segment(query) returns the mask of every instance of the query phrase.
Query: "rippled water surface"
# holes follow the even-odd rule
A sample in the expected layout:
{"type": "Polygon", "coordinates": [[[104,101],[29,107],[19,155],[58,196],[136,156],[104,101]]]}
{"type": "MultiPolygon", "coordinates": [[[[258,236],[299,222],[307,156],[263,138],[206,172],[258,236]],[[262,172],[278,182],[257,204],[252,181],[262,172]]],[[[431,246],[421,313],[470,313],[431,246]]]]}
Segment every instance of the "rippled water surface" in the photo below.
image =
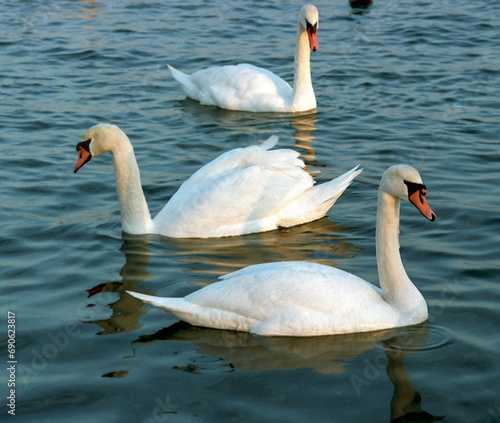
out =
{"type": "MultiPolygon", "coordinates": [[[[435,415],[449,422],[500,422],[499,248],[500,240],[500,103],[500,3],[496,0],[375,0],[370,10],[351,10],[347,0],[320,1],[319,51],[312,55],[312,74],[318,102],[318,111],[297,116],[230,112],[188,101],[165,69],[167,62],[188,73],[210,65],[248,62],[269,68],[291,82],[298,2],[244,1],[1,1],[0,66],[0,175],[1,181],[0,240],[3,367],[7,367],[7,311],[16,313],[16,422],[344,422],[433,421],[435,415]],[[267,339],[244,334],[188,327],[164,312],[143,305],[122,292],[131,289],[163,296],[182,296],[216,280],[218,276],[254,263],[287,260],[306,260],[336,266],[377,283],[374,237],[377,187],[383,170],[395,163],[408,163],[419,169],[428,189],[428,200],[438,219],[430,224],[407,203],[401,209],[401,252],[407,271],[429,304],[429,322],[420,326],[379,333],[300,339],[267,339]],[[323,220],[286,230],[218,240],[184,240],[122,234],[110,155],[96,158],[75,176],[72,171],[77,158],[75,146],[87,128],[102,121],[119,125],[133,141],[150,210],[155,214],[194,171],[226,150],[255,144],[273,134],[280,135],[280,146],[298,149],[318,182],[326,181],[360,163],[365,169],[323,220]]],[[[1,370],[2,419],[7,417],[8,370],[1,370]]]]}

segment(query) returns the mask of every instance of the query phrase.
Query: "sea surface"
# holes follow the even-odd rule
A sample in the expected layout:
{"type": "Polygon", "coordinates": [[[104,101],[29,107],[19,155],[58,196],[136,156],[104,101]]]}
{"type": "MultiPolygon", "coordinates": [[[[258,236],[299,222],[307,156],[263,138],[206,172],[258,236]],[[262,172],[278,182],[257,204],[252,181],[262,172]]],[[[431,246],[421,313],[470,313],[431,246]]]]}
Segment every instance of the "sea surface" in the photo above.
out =
{"type": "Polygon", "coordinates": [[[317,111],[298,115],[235,113],[187,100],[165,67],[168,63],[188,73],[213,65],[247,62],[266,67],[292,83],[297,13],[303,4],[295,1],[138,1],[37,1],[0,1],[0,342],[0,420],[22,422],[405,422],[500,422],[500,2],[496,0],[376,0],[370,9],[352,10],[347,0],[319,0],[319,50],[311,55],[312,76],[318,104],[317,111]],[[340,268],[378,284],[374,242],[377,188],[384,169],[402,162],[418,168],[428,189],[427,201],[438,217],[432,224],[406,202],[401,208],[401,253],[408,274],[425,297],[429,307],[429,322],[414,327],[358,335],[305,338],[269,338],[191,327],[164,312],[142,304],[123,292],[129,289],[161,296],[182,296],[218,281],[218,277],[251,264],[288,260],[306,260],[340,268]],[[116,123],[128,134],[134,146],[150,211],[156,214],[190,175],[226,150],[257,144],[273,134],[280,136],[279,147],[298,149],[318,183],[330,180],[360,163],[364,170],[323,219],[295,228],[253,235],[201,241],[123,234],[110,155],[95,158],[75,175],[76,147],[86,129],[100,122],[116,123]],[[9,314],[16,333],[8,332],[9,314]]]}

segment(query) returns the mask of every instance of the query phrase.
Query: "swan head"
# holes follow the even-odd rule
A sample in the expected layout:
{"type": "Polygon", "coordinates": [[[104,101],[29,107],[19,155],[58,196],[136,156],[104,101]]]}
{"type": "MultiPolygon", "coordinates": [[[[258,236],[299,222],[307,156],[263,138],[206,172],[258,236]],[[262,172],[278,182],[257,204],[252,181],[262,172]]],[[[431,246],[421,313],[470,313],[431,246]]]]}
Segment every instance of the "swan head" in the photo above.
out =
{"type": "Polygon", "coordinates": [[[79,158],[74,168],[74,174],[94,157],[112,150],[119,138],[127,137],[117,126],[103,123],[97,125],[96,125],[86,131],[82,138],[82,141],[77,144],[76,149],[79,154],[79,158]]]}
{"type": "Polygon", "coordinates": [[[313,5],[308,4],[302,7],[299,13],[299,23],[308,34],[310,49],[313,51],[317,51],[319,47],[317,36],[317,31],[319,24],[319,14],[317,8],[313,5]]]}
{"type": "Polygon", "coordinates": [[[427,203],[425,197],[427,191],[426,187],[423,183],[418,171],[412,167],[407,165],[398,165],[388,168],[384,173],[380,185],[380,190],[388,193],[393,196],[411,202],[429,221],[434,221],[436,216],[427,203]]]}

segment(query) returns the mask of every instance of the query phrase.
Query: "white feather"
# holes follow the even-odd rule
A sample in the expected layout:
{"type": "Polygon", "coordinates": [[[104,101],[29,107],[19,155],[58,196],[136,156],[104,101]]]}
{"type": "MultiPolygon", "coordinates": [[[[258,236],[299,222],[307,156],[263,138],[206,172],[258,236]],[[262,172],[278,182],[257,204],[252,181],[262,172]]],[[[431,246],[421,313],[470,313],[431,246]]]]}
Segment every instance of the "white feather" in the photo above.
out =
{"type": "Polygon", "coordinates": [[[205,105],[212,105],[225,109],[255,112],[299,112],[311,110],[316,108],[316,100],[311,80],[310,63],[310,37],[316,38],[316,33],[311,35],[306,31],[307,22],[313,26],[318,24],[318,11],[314,5],[306,5],[300,10],[298,20],[297,45],[295,59],[294,86],[292,86],[269,70],[248,64],[210,67],[188,75],[168,65],[173,78],[178,82],[187,96],[205,105]]]}

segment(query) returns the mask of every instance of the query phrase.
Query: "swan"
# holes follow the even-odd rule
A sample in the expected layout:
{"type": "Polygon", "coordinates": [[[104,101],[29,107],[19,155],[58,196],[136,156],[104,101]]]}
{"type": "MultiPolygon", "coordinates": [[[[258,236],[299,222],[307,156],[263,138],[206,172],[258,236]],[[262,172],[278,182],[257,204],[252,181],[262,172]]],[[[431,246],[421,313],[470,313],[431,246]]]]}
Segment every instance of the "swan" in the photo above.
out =
{"type": "Polygon", "coordinates": [[[223,154],[194,173],[178,190],[159,213],[152,219],[142,189],[139,170],[132,145],[126,134],[116,126],[108,124],[98,124],[87,131],[76,148],[79,153],[79,158],[74,168],[75,173],[92,158],[106,152],[111,152],[121,212],[122,230],[130,234],[156,234],[172,237],[184,238],[188,237],[201,238],[233,236],[266,231],[305,223],[322,218],[352,181],[361,171],[356,167],[332,181],[315,186],[312,177],[304,170],[305,164],[299,158],[299,153],[288,149],[270,150],[278,142],[278,137],[272,136],[261,145],[234,149],[223,154]]]}
{"type": "Polygon", "coordinates": [[[163,298],[127,291],[133,296],[145,302],[162,309],[193,325],[214,328],[248,332],[264,336],[312,336],[342,334],[380,330],[417,324],[426,320],[428,315],[427,306],[424,298],[408,277],[402,263],[399,250],[399,217],[400,199],[409,200],[428,220],[435,221],[435,215],[426,202],[426,191],[419,174],[414,168],[404,165],[398,165],[389,168],[383,175],[379,190],[376,229],[376,249],[380,288],[350,273],[321,264],[306,262],[284,262],[253,265],[221,277],[219,282],[211,284],[183,298],[163,298]]]}
{"type": "Polygon", "coordinates": [[[296,50],[295,58],[294,85],[293,89],[286,81],[266,69],[247,64],[243,64],[224,66],[217,66],[198,71],[191,75],[187,75],[167,64],[173,77],[177,81],[187,96],[205,105],[213,105],[224,109],[255,112],[299,112],[308,111],[316,108],[316,100],[311,79],[310,62],[310,50],[316,51],[319,47],[317,38],[318,20],[318,9],[313,5],[305,5],[299,12],[296,50]]]}

